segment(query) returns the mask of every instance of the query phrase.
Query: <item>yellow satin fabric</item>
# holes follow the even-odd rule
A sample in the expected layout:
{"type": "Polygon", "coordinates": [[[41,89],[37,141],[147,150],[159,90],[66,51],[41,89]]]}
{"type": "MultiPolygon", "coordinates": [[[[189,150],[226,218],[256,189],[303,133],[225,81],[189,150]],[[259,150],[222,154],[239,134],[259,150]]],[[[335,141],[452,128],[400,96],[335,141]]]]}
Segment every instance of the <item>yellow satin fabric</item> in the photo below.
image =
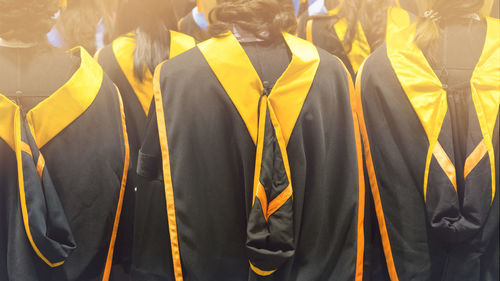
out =
{"type": "MultiPolygon", "coordinates": [[[[424,199],[427,193],[427,188],[430,165],[447,110],[447,96],[442,84],[429,64],[421,50],[417,47],[413,40],[417,25],[413,24],[390,37],[387,42],[387,55],[402,87],[419,118],[428,138],[429,142],[424,179],[424,199]]],[[[500,20],[487,18],[487,33],[482,55],[473,73],[471,80],[472,96],[491,163],[492,189],[492,200],[495,193],[495,157],[492,142],[492,135],[499,108],[500,98],[500,20]]]]}
{"type": "MultiPolygon", "coordinates": [[[[149,69],[145,69],[143,80],[139,80],[134,73],[134,66],[133,54],[136,47],[136,43],[133,32],[118,38],[113,41],[112,46],[113,52],[123,72],[134,91],[146,115],[148,114],[153,96],[153,75],[149,69]]],[[[170,31],[171,40],[170,47],[170,59],[195,46],[195,40],[191,37],[175,31],[170,31]]]]}

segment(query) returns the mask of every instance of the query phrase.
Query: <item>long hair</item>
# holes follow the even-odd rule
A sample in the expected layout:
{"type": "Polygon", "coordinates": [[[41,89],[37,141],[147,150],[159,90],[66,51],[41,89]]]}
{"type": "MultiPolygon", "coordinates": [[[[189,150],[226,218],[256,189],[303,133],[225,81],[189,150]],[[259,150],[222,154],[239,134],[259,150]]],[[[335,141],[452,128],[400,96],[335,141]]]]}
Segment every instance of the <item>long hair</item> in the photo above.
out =
{"type": "Polygon", "coordinates": [[[119,8],[119,14],[117,20],[117,26],[122,34],[128,32],[135,30],[136,47],[134,51],[134,73],[142,82],[147,68],[152,72],[159,63],[168,58],[169,53],[170,35],[170,30],[176,30],[177,26],[177,19],[172,0],[125,0],[119,8]]]}
{"type": "Polygon", "coordinates": [[[226,0],[216,6],[210,13],[209,17],[210,21],[209,32],[212,36],[217,36],[231,29],[234,24],[245,30],[252,33],[256,36],[266,40],[280,37],[282,32],[295,32],[297,23],[295,17],[293,8],[291,1],[279,0],[226,0]]]}
{"type": "Polygon", "coordinates": [[[328,32],[334,37],[335,30],[334,26],[340,19],[345,19],[347,23],[347,29],[342,42],[338,45],[341,49],[333,51],[336,53],[345,55],[349,53],[352,47],[352,45],[359,35],[359,22],[361,22],[365,36],[366,36],[371,49],[374,50],[384,42],[386,29],[387,13],[387,8],[391,5],[391,0],[344,0],[340,2],[339,10],[335,17],[334,22],[328,28],[328,32]]]}
{"type": "Polygon", "coordinates": [[[109,18],[106,12],[106,8],[102,0],[71,0],[61,14],[58,20],[57,27],[64,40],[70,48],[76,46],[82,46],[91,53],[95,52],[96,48],[96,35],[97,27],[100,21],[103,20],[107,23],[109,18]]]}
{"type": "Polygon", "coordinates": [[[417,19],[416,34],[414,39],[416,44],[427,56],[431,62],[435,61],[435,57],[437,52],[438,39],[440,38],[442,31],[439,22],[456,18],[460,18],[472,13],[478,13],[484,5],[485,0],[422,0],[419,2],[420,10],[422,15],[427,11],[432,11],[436,15],[433,17],[428,16],[426,17],[422,16],[417,19]]]}
{"type": "Polygon", "coordinates": [[[16,40],[29,43],[47,42],[46,35],[54,25],[53,15],[58,11],[58,0],[0,0],[0,37],[6,40],[16,40]]]}

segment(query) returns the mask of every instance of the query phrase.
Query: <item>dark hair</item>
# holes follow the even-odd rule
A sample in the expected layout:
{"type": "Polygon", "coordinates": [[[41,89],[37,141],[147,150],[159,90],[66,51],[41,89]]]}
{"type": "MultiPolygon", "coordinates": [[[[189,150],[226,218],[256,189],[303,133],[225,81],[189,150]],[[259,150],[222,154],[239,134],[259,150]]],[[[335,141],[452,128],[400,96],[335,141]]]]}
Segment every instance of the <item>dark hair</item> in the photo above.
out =
{"type": "Polygon", "coordinates": [[[345,55],[349,53],[352,47],[353,42],[359,34],[359,27],[358,23],[361,22],[362,27],[371,49],[374,50],[383,43],[385,39],[387,15],[387,9],[390,5],[390,0],[344,0],[339,8],[338,12],[335,16],[334,22],[328,29],[330,33],[335,33],[334,25],[341,19],[345,19],[347,22],[347,29],[343,40],[339,46],[343,49],[333,51],[336,53],[345,55]]]}
{"type": "Polygon", "coordinates": [[[53,26],[54,22],[52,18],[58,9],[59,0],[0,0],[0,37],[7,40],[12,40],[12,39],[24,42],[46,42],[46,35],[53,26]]]}
{"type": "MultiPolygon", "coordinates": [[[[96,33],[97,27],[101,19],[108,23],[109,18],[102,0],[69,0],[66,8],[62,12],[57,22],[58,30],[69,47],[82,46],[91,53],[95,52],[96,48],[96,33]]],[[[112,27],[108,26],[109,30],[112,27]]]]}
{"type": "Polygon", "coordinates": [[[388,8],[392,5],[392,1],[388,0],[363,0],[363,6],[360,13],[359,20],[363,26],[363,30],[367,38],[371,50],[374,50],[384,43],[386,37],[387,25],[387,12],[388,8]]]}
{"type": "Polygon", "coordinates": [[[292,2],[288,0],[226,0],[216,6],[210,13],[209,17],[210,21],[209,32],[212,36],[217,36],[232,29],[232,26],[235,25],[263,39],[273,39],[281,36],[281,32],[290,32],[294,34],[297,24],[293,9],[292,2]]]}
{"type": "MultiPolygon", "coordinates": [[[[132,16],[128,19],[131,23],[130,29],[126,32],[136,29],[136,47],[134,51],[134,73],[142,82],[146,68],[153,72],[155,67],[164,60],[168,58],[170,41],[170,30],[176,30],[177,24],[177,20],[172,0],[132,0],[127,3],[126,9],[131,13],[124,13],[132,16]]],[[[122,18],[122,20],[127,20],[127,18],[122,18]]]]}
{"type": "Polygon", "coordinates": [[[441,35],[441,27],[439,26],[439,22],[449,20],[455,18],[461,18],[471,13],[475,13],[480,11],[486,0],[421,0],[419,4],[422,16],[427,11],[432,11],[436,13],[435,17],[425,16],[418,17],[415,38],[415,43],[426,55],[432,64],[435,60],[438,41],[441,35]]]}

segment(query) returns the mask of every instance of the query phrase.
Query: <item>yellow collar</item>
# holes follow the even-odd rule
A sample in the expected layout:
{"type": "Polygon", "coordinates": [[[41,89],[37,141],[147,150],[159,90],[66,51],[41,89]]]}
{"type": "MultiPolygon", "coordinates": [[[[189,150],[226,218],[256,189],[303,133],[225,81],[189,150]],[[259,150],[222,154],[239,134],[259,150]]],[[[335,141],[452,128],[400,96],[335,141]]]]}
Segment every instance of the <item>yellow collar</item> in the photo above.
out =
{"type": "MultiPolygon", "coordinates": [[[[232,33],[228,32],[226,36],[219,38],[213,38],[198,45],[198,47],[234,104],[246,125],[252,140],[257,143],[258,120],[257,111],[260,97],[263,91],[263,85],[249,58],[242,47],[232,33]]],[[[292,54],[291,62],[276,83],[268,97],[270,103],[274,110],[282,132],[286,144],[290,137],[319,65],[319,55],[316,48],[310,43],[287,33],[283,33],[284,38],[292,54]]]]}
{"type": "MultiPolygon", "coordinates": [[[[82,47],[72,50],[79,53],[81,60],[80,66],[68,81],[51,95],[41,102],[27,113],[26,118],[38,147],[41,148],[77,118],[88,108],[95,98],[100,89],[103,77],[103,72],[101,68],[82,47]]],[[[14,149],[15,137],[13,134],[14,119],[19,118],[19,107],[15,104],[5,97],[0,95],[0,118],[3,122],[0,125],[0,137],[6,141],[14,149]]]]}
{"type": "MultiPolygon", "coordinates": [[[[447,94],[443,86],[426,59],[424,55],[414,42],[416,24],[412,25],[398,32],[390,37],[387,42],[387,54],[392,66],[403,89],[419,118],[429,140],[429,148],[427,156],[426,169],[424,181],[424,197],[426,194],[430,162],[435,151],[439,152],[439,146],[438,139],[447,110],[447,94]]],[[[491,163],[492,187],[492,197],[495,193],[495,158],[492,140],[493,132],[498,113],[500,101],[500,53],[500,20],[487,18],[487,34],[482,54],[476,66],[471,79],[472,98],[477,114],[481,130],[491,163]]]]}
{"type": "MultiPolygon", "coordinates": [[[[123,72],[134,91],[146,115],[148,114],[153,95],[153,76],[150,70],[146,69],[144,77],[142,81],[139,80],[134,73],[133,68],[133,54],[136,46],[136,42],[134,37],[135,33],[129,33],[128,36],[122,36],[113,41],[112,46],[113,52],[118,63],[123,72]]],[[[173,31],[170,31],[170,59],[194,47],[195,46],[195,42],[194,38],[184,34],[173,31]]]]}

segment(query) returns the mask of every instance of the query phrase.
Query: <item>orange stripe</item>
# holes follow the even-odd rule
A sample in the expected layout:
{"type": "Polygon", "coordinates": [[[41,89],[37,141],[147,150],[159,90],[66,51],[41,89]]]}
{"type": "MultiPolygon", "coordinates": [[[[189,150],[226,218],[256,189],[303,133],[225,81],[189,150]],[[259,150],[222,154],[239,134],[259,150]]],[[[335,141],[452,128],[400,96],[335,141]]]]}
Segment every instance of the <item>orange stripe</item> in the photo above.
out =
{"type": "Polygon", "coordinates": [[[456,192],[457,191],[456,178],[456,173],[455,168],[453,164],[449,158],[447,154],[442,147],[439,142],[437,142],[434,148],[433,154],[436,159],[441,167],[448,177],[454,188],[456,192]]]}
{"type": "Polygon", "coordinates": [[[177,23],[177,29],[178,27],[177,31],[181,31],[181,27],[182,23],[184,20],[184,18],[181,18],[177,23]]]}
{"type": "Polygon", "coordinates": [[[359,121],[364,148],[366,165],[373,198],[382,241],[387,266],[390,278],[393,281],[399,281],[399,280],[395,266],[386,224],[379,189],[372,157],[370,147],[370,145],[367,133],[366,124],[364,120],[364,115],[362,107],[361,92],[362,65],[357,75],[356,84],[356,101],[355,105],[359,121]]]}
{"type": "Polygon", "coordinates": [[[111,239],[109,247],[103,276],[102,281],[108,281],[110,275],[112,264],[115,243],[121,214],[125,189],[125,185],[126,185],[129,166],[129,147],[128,136],[126,128],[124,109],[122,99],[118,88],[115,86],[116,88],[120,106],[121,120],[123,133],[125,153],[124,158],[124,165],[119,197],[118,204],[115,216],[111,239]]]}
{"type": "Polygon", "coordinates": [[[160,74],[164,61],[156,68],[154,76],[154,97],[157,117],[159,137],[162,154],[162,165],[164,178],[166,205],[171,245],[174,274],[176,281],[183,281],[183,276],[178,239],[174,195],[171,174],[169,154],[167,135],[165,119],[162,98],[160,82],[160,74]]]}
{"type": "Polygon", "coordinates": [[[266,221],[268,220],[267,209],[268,209],[267,202],[267,196],[265,190],[263,186],[259,181],[258,183],[255,196],[259,199],[263,213],[264,219],[265,217],[266,221]]]}
{"type": "Polygon", "coordinates": [[[48,265],[51,267],[56,267],[62,265],[64,261],[52,263],[41,253],[33,239],[30,228],[29,223],[28,211],[27,207],[25,191],[21,152],[23,151],[31,155],[31,150],[26,143],[21,141],[20,120],[20,110],[17,108],[15,112],[14,125],[14,137],[16,158],[17,162],[18,180],[19,195],[20,199],[22,216],[24,226],[27,237],[34,251],[38,256],[41,259],[48,265]]]}
{"type": "MultiPolygon", "coordinates": [[[[252,205],[253,207],[256,196],[258,187],[260,183],[260,175],[262,162],[263,148],[263,143],[265,131],[265,124],[267,108],[267,96],[264,96],[261,100],[259,105],[260,107],[260,112],[259,117],[257,137],[256,144],[256,156],[254,176],[254,184],[252,200],[252,205]]],[[[266,210],[267,213],[267,207],[266,210]]],[[[262,200],[261,203],[262,205],[262,200]]]]}
{"type": "Polygon", "coordinates": [[[487,148],[484,142],[484,140],[482,140],[474,150],[467,158],[465,162],[464,173],[464,180],[469,174],[477,165],[486,154],[487,152],[487,148]]]}
{"type": "Polygon", "coordinates": [[[28,154],[32,157],[33,157],[32,152],[30,146],[26,143],[22,141],[21,142],[21,151],[22,151],[28,154]]]}
{"type": "Polygon", "coordinates": [[[252,270],[252,271],[261,276],[268,276],[274,273],[277,269],[269,271],[265,271],[260,269],[255,266],[250,262],[248,263],[250,263],[250,267],[252,270]]]}
{"type": "Polygon", "coordinates": [[[42,178],[43,172],[43,170],[45,166],[45,162],[44,158],[40,152],[36,167],[37,171],[38,174],[40,178],[42,178]]]}
{"type": "Polygon", "coordinates": [[[279,195],[270,202],[267,211],[267,216],[266,220],[268,218],[275,212],[292,196],[293,192],[291,186],[292,185],[288,185],[279,195]]]}
{"type": "Polygon", "coordinates": [[[270,204],[268,208],[267,215],[268,217],[281,207],[288,199],[293,196],[293,191],[291,177],[290,167],[286,147],[287,149],[286,143],[284,139],[282,129],[271,104],[268,100],[269,113],[272,124],[273,125],[276,137],[280,150],[286,175],[289,183],[288,187],[279,194],[270,204]]]}
{"type": "Polygon", "coordinates": [[[363,165],[362,149],[361,138],[359,128],[359,122],[357,112],[357,106],[354,85],[351,76],[349,72],[341,60],[339,60],[342,64],[346,73],[349,86],[351,109],[353,116],[354,129],[356,148],[358,171],[358,210],[357,233],[357,249],[356,266],[355,281],[363,281],[364,249],[365,243],[364,226],[365,204],[365,183],[363,165]]]}
{"type": "Polygon", "coordinates": [[[312,33],[312,28],[313,20],[311,19],[307,19],[306,26],[306,40],[312,43],[313,42],[312,33]]]}

